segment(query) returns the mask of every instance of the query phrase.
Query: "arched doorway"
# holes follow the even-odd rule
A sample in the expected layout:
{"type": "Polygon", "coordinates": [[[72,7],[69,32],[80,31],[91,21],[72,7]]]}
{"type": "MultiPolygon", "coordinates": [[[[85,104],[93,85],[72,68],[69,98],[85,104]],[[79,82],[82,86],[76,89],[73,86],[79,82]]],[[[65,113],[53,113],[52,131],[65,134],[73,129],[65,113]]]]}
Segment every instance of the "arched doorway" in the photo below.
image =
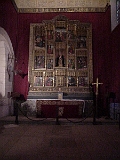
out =
{"type": "Polygon", "coordinates": [[[11,41],[7,33],[4,29],[0,27],[0,117],[3,117],[12,114],[13,111],[12,102],[9,96],[13,89],[13,77],[14,61],[14,53],[11,41]]]}

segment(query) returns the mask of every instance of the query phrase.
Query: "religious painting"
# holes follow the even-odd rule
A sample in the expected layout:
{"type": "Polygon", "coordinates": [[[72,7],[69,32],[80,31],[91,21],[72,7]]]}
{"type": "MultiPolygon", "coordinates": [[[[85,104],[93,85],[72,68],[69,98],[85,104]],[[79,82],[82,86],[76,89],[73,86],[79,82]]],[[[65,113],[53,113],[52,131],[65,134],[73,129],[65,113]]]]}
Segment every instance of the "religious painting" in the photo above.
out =
{"type": "Polygon", "coordinates": [[[88,77],[80,76],[82,77],[78,77],[78,86],[87,86],[88,84],[88,77]]]}
{"type": "Polygon", "coordinates": [[[45,37],[44,36],[36,35],[35,40],[35,45],[38,47],[45,47],[45,37]]]}
{"type": "Polygon", "coordinates": [[[49,54],[53,54],[53,45],[47,45],[47,53],[49,54]]]}
{"type": "Polygon", "coordinates": [[[52,40],[53,38],[53,30],[47,30],[47,38],[48,40],[52,40]]]}
{"type": "Polygon", "coordinates": [[[76,86],[77,85],[77,81],[76,77],[69,76],[68,79],[68,86],[76,86]]]}
{"type": "Polygon", "coordinates": [[[38,47],[45,47],[45,28],[42,24],[41,26],[35,26],[35,46],[38,47]]]}
{"type": "Polygon", "coordinates": [[[53,77],[45,77],[45,86],[53,86],[53,77]]]}
{"type": "Polygon", "coordinates": [[[66,35],[67,35],[66,31],[57,30],[56,32],[55,30],[55,41],[58,42],[62,42],[66,40],[66,35]]]}
{"type": "Polygon", "coordinates": [[[34,86],[43,86],[43,77],[38,76],[34,76],[34,86]]]}
{"type": "Polygon", "coordinates": [[[53,60],[54,59],[51,58],[47,59],[47,69],[53,69],[53,60]]]}
{"type": "Polygon", "coordinates": [[[75,50],[73,44],[70,44],[68,47],[68,54],[74,54],[75,52],[75,50]]]}
{"type": "Polygon", "coordinates": [[[80,69],[87,68],[87,56],[77,56],[77,69],[80,69]]]}
{"type": "Polygon", "coordinates": [[[69,58],[68,61],[68,68],[71,69],[75,69],[75,62],[74,58],[69,58]]]}
{"type": "Polygon", "coordinates": [[[35,56],[34,63],[34,68],[36,69],[40,69],[45,68],[45,56],[41,55],[43,56],[37,55],[39,56],[35,56]]]}
{"type": "Polygon", "coordinates": [[[86,39],[88,39],[84,36],[81,36],[77,38],[77,49],[80,48],[86,48],[86,39]]]}
{"type": "Polygon", "coordinates": [[[76,35],[75,37],[74,30],[70,30],[68,33],[68,39],[75,39],[76,35]]]}

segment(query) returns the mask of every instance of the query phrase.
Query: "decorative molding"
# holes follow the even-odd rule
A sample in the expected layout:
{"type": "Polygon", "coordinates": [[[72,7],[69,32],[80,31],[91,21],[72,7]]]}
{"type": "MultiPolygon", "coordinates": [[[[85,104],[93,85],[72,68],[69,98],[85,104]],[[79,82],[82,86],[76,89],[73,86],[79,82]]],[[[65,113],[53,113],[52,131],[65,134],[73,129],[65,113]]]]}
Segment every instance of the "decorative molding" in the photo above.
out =
{"type": "Polygon", "coordinates": [[[31,0],[14,0],[14,4],[15,3],[17,7],[17,11],[20,13],[35,13],[52,12],[105,12],[107,7],[110,5],[110,0],[33,0],[35,1],[31,0]]]}

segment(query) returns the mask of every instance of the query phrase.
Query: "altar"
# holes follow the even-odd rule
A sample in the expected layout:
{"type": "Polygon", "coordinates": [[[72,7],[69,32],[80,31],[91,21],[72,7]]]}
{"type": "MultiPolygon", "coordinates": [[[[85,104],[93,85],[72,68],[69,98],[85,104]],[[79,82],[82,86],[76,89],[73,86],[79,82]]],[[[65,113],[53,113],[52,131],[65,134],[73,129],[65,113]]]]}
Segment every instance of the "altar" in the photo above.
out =
{"type": "Polygon", "coordinates": [[[91,85],[93,81],[93,71],[92,48],[92,23],[83,23],[77,20],[69,20],[66,16],[60,15],[49,20],[45,20],[40,23],[31,23],[30,26],[29,56],[29,74],[28,72],[29,90],[27,100],[30,112],[35,113],[39,117],[56,117],[57,114],[60,117],[68,117],[72,118],[79,117],[83,116],[83,114],[88,115],[91,111],[93,104],[93,94],[91,89],[91,85]]]}
{"type": "Polygon", "coordinates": [[[37,100],[36,102],[36,106],[37,112],[36,110],[37,117],[48,118],[57,118],[55,117],[64,118],[77,118],[82,117],[84,116],[85,106],[85,102],[84,100],[80,100],[72,99],[73,100],[67,99],[60,99],[62,100],[58,99],[58,100],[49,99],[47,100],[37,100]]]}

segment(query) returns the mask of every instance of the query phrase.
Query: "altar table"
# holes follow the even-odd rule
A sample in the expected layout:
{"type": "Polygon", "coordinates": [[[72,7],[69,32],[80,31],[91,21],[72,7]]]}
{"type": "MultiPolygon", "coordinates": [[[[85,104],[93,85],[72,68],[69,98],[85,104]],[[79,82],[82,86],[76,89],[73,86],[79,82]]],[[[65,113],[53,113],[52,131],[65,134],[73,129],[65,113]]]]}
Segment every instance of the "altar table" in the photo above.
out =
{"type": "Polygon", "coordinates": [[[44,100],[46,99],[42,100],[44,99],[40,100],[36,100],[37,117],[46,118],[57,118],[55,117],[64,118],[78,118],[83,116],[85,108],[85,101],[83,100],[77,100],[71,99],[73,100],[64,99],[60,100],[58,99],[52,100],[54,99],[44,100]]]}

